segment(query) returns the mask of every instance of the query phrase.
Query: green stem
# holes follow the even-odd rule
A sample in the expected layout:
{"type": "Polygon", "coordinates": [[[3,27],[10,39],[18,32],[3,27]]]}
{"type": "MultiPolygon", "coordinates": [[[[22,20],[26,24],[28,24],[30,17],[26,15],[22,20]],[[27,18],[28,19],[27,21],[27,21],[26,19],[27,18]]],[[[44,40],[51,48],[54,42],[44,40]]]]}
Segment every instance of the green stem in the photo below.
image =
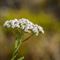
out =
{"type": "Polygon", "coordinates": [[[13,55],[11,59],[11,60],[15,60],[18,54],[18,51],[22,43],[23,42],[27,40],[33,36],[33,34],[27,38],[26,39],[22,41],[22,35],[21,38],[16,40],[15,42],[16,44],[15,49],[13,53],[13,55]],[[16,43],[16,41],[17,41],[17,42],[16,43]]]}
{"type": "MultiPolygon", "coordinates": [[[[11,60],[15,60],[16,56],[18,55],[18,51],[22,43],[20,39],[20,42],[18,42],[17,49],[16,47],[13,53],[13,55],[11,59],[11,60]]],[[[19,41],[19,40],[18,39],[18,41],[19,41]]]]}
{"type": "Polygon", "coordinates": [[[23,42],[27,41],[27,40],[33,36],[34,34],[30,35],[29,37],[22,41],[23,42]]]}
{"type": "Polygon", "coordinates": [[[18,54],[17,54],[11,58],[11,60],[15,60],[15,59],[18,54]]]}

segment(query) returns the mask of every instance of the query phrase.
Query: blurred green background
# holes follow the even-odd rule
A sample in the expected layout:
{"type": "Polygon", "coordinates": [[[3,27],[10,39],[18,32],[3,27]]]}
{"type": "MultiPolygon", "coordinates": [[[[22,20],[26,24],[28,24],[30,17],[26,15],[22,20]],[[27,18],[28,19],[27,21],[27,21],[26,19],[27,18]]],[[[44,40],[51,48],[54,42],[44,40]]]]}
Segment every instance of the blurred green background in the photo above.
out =
{"type": "MultiPolygon", "coordinates": [[[[44,28],[45,34],[43,35],[44,34],[39,34],[39,35],[38,37],[34,36],[33,36],[22,44],[20,51],[19,49],[19,54],[20,56],[24,56],[25,58],[25,60],[60,60],[60,1],[58,0],[0,0],[0,60],[10,60],[12,52],[14,45],[15,39],[15,35],[12,33],[18,34],[14,32],[16,31],[7,30],[7,32],[3,26],[3,25],[6,20],[11,20],[16,18],[18,19],[22,18],[26,18],[30,20],[34,23],[40,25],[44,28]]],[[[24,39],[29,36],[29,34],[25,34],[24,37],[24,39]]]]}

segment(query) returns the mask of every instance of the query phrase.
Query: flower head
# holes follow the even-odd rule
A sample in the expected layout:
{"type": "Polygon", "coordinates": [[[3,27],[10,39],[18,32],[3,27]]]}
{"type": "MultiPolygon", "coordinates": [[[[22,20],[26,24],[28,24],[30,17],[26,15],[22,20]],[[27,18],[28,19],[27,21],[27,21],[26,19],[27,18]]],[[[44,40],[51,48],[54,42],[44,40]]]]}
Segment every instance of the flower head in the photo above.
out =
{"type": "Polygon", "coordinates": [[[21,29],[25,31],[26,32],[30,33],[31,31],[37,35],[38,37],[39,32],[42,32],[44,35],[44,31],[42,27],[36,24],[34,24],[27,19],[23,18],[18,20],[16,19],[8,21],[5,22],[4,25],[5,26],[8,28],[12,27],[10,28],[16,28],[16,27],[21,29]]]}

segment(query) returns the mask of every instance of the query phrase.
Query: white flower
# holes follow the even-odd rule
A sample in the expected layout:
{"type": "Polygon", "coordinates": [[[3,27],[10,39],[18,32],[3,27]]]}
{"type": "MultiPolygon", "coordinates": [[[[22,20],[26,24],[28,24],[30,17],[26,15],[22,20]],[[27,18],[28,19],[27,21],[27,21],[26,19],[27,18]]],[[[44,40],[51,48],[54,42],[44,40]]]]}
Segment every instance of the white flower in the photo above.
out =
{"type": "Polygon", "coordinates": [[[24,23],[24,24],[28,23],[28,19],[22,18],[23,19],[19,19],[19,23],[21,24],[24,23]]]}
{"type": "Polygon", "coordinates": [[[29,24],[27,24],[25,29],[29,29],[27,30],[32,29],[33,29],[33,25],[29,24]]]}
{"type": "Polygon", "coordinates": [[[33,25],[34,24],[27,19],[23,18],[21,19],[19,19],[19,23],[22,24],[22,23],[25,24],[29,24],[33,25]]]}
{"type": "Polygon", "coordinates": [[[19,23],[19,22],[16,18],[15,20],[11,20],[11,27],[13,28],[18,27],[16,28],[20,28],[19,23]]]}
{"type": "Polygon", "coordinates": [[[21,29],[25,29],[26,25],[28,24],[28,20],[23,18],[21,19],[19,19],[19,23],[21,27],[21,29]]]}
{"type": "Polygon", "coordinates": [[[36,24],[34,24],[27,19],[23,18],[18,20],[16,19],[8,21],[5,22],[4,25],[5,26],[8,28],[12,27],[10,28],[16,28],[16,27],[21,29],[25,31],[26,32],[31,33],[32,32],[36,34],[37,37],[38,35],[41,31],[44,35],[44,31],[42,27],[36,24]]]}
{"type": "Polygon", "coordinates": [[[34,24],[27,19],[23,18],[18,20],[20,21],[19,22],[22,29],[24,29],[25,32],[31,32],[28,30],[30,30],[34,27],[32,25],[34,24]]]}
{"type": "Polygon", "coordinates": [[[34,28],[32,29],[33,33],[37,34],[35,35],[38,36],[39,32],[38,27],[34,25],[34,28]]]}
{"type": "Polygon", "coordinates": [[[7,21],[4,23],[4,27],[10,28],[11,26],[11,25],[10,21],[7,21]]]}
{"type": "Polygon", "coordinates": [[[37,26],[38,30],[44,34],[44,31],[42,27],[36,24],[34,25],[37,26]]]}

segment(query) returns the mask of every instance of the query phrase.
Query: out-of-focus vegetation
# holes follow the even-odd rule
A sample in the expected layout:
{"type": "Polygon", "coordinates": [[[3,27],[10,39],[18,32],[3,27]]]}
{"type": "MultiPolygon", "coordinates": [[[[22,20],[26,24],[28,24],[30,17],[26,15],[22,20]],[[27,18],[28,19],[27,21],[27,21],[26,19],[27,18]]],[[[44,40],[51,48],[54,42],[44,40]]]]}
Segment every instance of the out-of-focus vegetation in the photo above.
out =
{"type": "MultiPolygon", "coordinates": [[[[60,18],[59,13],[60,13],[59,10],[60,10],[59,3],[60,1],[58,0],[41,0],[43,1],[37,0],[32,0],[34,1],[27,0],[29,1],[25,0],[27,1],[23,0],[25,1],[21,0],[8,0],[4,1],[6,0],[1,0],[0,5],[1,6],[0,9],[0,60],[9,60],[11,57],[12,52],[14,44],[15,35],[13,33],[18,34],[14,32],[16,31],[12,31],[12,32],[10,30],[6,31],[3,26],[4,22],[7,20],[9,20],[17,18],[17,19],[22,18],[26,18],[37,24],[41,25],[44,29],[45,30],[45,34],[44,35],[40,34],[38,37],[34,36],[33,35],[30,39],[23,43],[23,45],[22,45],[20,50],[19,51],[19,55],[23,55],[25,56],[25,60],[60,60],[60,50],[59,52],[60,46],[60,21],[59,16],[60,18]]],[[[24,38],[28,36],[30,34],[26,34],[23,36],[25,36],[24,38]]]]}

